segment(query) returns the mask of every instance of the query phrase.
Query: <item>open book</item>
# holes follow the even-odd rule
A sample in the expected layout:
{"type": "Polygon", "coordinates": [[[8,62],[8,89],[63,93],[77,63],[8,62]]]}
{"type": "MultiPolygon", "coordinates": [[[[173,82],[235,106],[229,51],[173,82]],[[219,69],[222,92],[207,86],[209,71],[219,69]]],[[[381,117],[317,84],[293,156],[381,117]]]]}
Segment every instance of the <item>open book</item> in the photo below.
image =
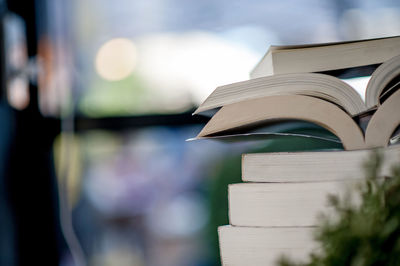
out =
{"type": "Polygon", "coordinates": [[[221,107],[225,105],[266,96],[277,95],[288,95],[292,94],[310,96],[323,99],[334,103],[342,108],[352,116],[354,116],[379,106],[397,87],[400,83],[400,56],[395,56],[379,66],[372,74],[365,91],[365,103],[357,91],[345,82],[338,78],[326,74],[310,73],[305,73],[283,74],[258,78],[217,87],[195,111],[194,114],[197,114],[221,107]]]}
{"type": "Polygon", "coordinates": [[[311,122],[321,126],[335,134],[341,141],[345,149],[351,150],[387,146],[390,138],[400,123],[400,66],[400,56],[396,56],[381,64],[373,73],[368,84],[364,102],[361,97],[351,86],[337,78],[324,74],[310,73],[284,74],[254,79],[220,87],[215,90],[195,112],[199,113],[213,109],[220,108],[196,137],[200,138],[227,134],[234,130],[256,127],[277,120],[301,120],[311,122]],[[365,128],[359,121],[367,121],[365,128]]]}

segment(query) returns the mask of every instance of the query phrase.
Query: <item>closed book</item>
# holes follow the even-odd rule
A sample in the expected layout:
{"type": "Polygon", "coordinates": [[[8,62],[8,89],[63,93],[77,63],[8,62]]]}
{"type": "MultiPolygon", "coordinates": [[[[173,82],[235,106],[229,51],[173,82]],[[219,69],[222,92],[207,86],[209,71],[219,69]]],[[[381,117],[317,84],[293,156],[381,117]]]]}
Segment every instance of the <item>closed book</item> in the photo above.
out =
{"type": "Polygon", "coordinates": [[[329,205],[328,195],[343,198],[350,188],[354,188],[357,182],[348,180],[346,181],[315,182],[297,183],[247,183],[231,184],[228,189],[229,211],[229,221],[231,225],[238,226],[277,227],[310,226],[316,226],[318,223],[318,218],[320,214],[329,215],[334,215],[333,207],[329,205]]]}
{"type": "Polygon", "coordinates": [[[307,257],[309,252],[316,248],[313,238],[312,232],[313,228],[307,227],[249,227],[227,226],[222,226],[218,228],[220,249],[222,265],[227,266],[243,266],[247,265],[256,266],[270,266],[275,265],[276,261],[283,255],[289,256],[295,260],[300,260],[304,261],[307,257]]]}
{"type": "Polygon", "coordinates": [[[271,46],[268,51],[252,71],[250,75],[253,78],[270,75],[274,75],[284,73],[311,72],[320,72],[358,67],[358,66],[378,64],[383,62],[394,56],[400,54],[400,36],[360,40],[340,42],[311,44],[282,46],[271,46]]]}
{"type": "MultiPolygon", "coordinates": [[[[374,150],[359,150],[355,151],[328,151],[306,152],[289,152],[244,154],[242,157],[242,177],[243,181],[260,182],[301,182],[358,179],[365,177],[364,170],[364,163],[373,155],[374,150]]],[[[383,159],[382,166],[379,171],[378,175],[383,176],[388,176],[392,165],[400,159],[400,145],[393,145],[386,148],[375,150],[383,155],[383,159]]]]}

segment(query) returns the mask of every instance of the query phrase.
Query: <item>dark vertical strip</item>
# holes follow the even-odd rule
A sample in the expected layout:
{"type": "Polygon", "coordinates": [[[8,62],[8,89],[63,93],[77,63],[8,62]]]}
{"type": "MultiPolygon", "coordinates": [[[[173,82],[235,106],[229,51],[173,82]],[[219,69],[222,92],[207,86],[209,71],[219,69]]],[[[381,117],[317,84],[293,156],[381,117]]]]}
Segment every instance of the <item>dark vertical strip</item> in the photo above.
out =
{"type": "MultiPolygon", "coordinates": [[[[38,104],[38,90],[36,86],[30,84],[30,104],[24,111],[12,111],[15,122],[15,129],[11,143],[10,162],[7,176],[8,182],[8,190],[10,194],[10,205],[13,215],[13,223],[15,227],[16,254],[18,259],[18,265],[60,265],[62,240],[59,223],[57,186],[54,168],[52,147],[54,138],[59,132],[59,125],[53,125],[52,120],[42,116],[39,111],[38,104]]],[[[37,20],[41,10],[36,11],[36,7],[46,5],[46,0],[8,0],[8,10],[17,14],[25,21],[27,34],[28,52],[30,57],[37,55],[38,39],[37,20]]]]}
{"type": "Polygon", "coordinates": [[[14,131],[14,118],[13,113],[7,104],[6,99],[6,85],[5,62],[5,47],[4,24],[4,17],[6,13],[6,4],[5,0],[0,0],[0,119],[1,123],[0,138],[0,237],[0,265],[11,266],[17,265],[17,259],[15,239],[16,234],[15,233],[14,221],[8,192],[9,188],[9,163],[11,148],[12,138],[14,131]]]}

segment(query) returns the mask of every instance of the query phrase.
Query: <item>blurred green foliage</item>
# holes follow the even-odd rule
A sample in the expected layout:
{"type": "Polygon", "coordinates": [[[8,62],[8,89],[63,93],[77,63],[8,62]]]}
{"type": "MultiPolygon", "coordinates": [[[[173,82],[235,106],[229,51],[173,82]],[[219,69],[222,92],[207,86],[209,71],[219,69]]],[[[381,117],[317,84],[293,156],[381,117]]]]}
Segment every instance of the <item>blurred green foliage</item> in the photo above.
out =
{"type": "Polygon", "coordinates": [[[320,245],[320,249],[313,252],[309,257],[309,261],[305,263],[294,262],[288,258],[280,258],[279,266],[298,266],[302,265],[317,266],[317,265],[332,266],[352,265],[356,266],[379,265],[385,265],[389,266],[400,265],[400,165],[393,166],[391,178],[382,179],[377,176],[383,159],[381,154],[375,152],[365,166],[365,172],[366,178],[358,187],[358,191],[348,191],[348,193],[358,193],[362,201],[357,204],[351,202],[348,197],[341,199],[330,195],[330,202],[338,216],[338,219],[333,220],[324,216],[318,229],[316,229],[316,239],[320,245]]]}
{"type": "Polygon", "coordinates": [[[135,73],[122,80],[118,81],[109,81],[99,78],[101,77],[96,78],[91,87],[84,92],[78,104],[78,110],[87,116],[93,117],[116,116],[130,115],[150,112],[151,104],[151,94],[139,75],[135,74],[135,73]]]}

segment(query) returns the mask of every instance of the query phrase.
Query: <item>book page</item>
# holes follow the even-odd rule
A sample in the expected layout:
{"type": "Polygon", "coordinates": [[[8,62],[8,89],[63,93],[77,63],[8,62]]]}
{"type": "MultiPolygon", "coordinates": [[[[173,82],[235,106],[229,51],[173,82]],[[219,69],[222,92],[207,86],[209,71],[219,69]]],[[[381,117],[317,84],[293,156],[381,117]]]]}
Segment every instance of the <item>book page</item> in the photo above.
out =
{"type": "Polygon", "coordinates": [[[365,94],[367,85],[371,77],[369,76],[365,77],[358,77],[347,79],[341,79],[348,84],[356,90],[360,95],[363,101],[365,102],[365,94]]]}

